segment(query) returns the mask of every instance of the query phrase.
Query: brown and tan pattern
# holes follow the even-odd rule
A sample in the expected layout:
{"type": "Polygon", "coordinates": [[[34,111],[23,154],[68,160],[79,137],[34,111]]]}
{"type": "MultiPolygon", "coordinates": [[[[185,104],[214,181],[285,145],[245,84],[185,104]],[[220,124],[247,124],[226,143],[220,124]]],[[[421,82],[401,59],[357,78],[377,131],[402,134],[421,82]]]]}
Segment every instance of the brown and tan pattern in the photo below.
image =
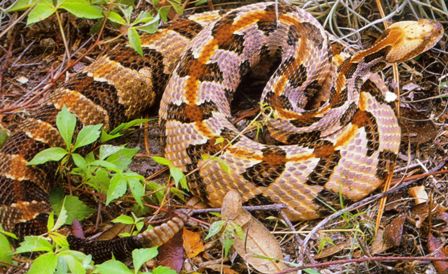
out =
{"type": "MultiPolygon", "coordinates": [[[[440,38],[443,32],[440,24],[427,20],[401,22],[391,25],[373,46],[343,61],[338,55],[333,56],[326,33],[316,19],[299,8],[268,3],[258,3],[233,10],[221,16],[216,12],[200,14],[176,21],[154,34],[142,37],[144,55],[140,56],[125,46],[120,46],[105,56],[99,58],[84,70],[52,93],[47,104],[34,112],[9,140],[0,152],[0,224],[19,235],[44,232],[49,209],[48,193],[54,172],[49,166],[39,169],[26,166],[27,161],[43,148],[61,144],[61,139],[54,127],[56,114],[64,105],[77,116],[83,124],[102,123],[107,129],[139,114],[153,104],[157,96],[163,94],[159,111],[161,124],[165,134],[165,154],[175,165],[192,174],[188,179],[192,193],[200,197],[212,206],[220,206],[225,193],[232,189],[238,190],[247,203],[279,202],[289,206],[285,211],[292,220],[307,220],[320,217],[341,193],[348,200],[356,201],[363,198],[382,184],[399,149],[400,130],[393,110],[384,99],[384,85],[377,85],[378,79],[375,73],[390,63],[403,61],[431,48],[440,38]],[[261,102],[265,109],[273,110],[267,125],[270,134],[281,145],[268,145],[251,140],[239,132],[231,122],[230,102],[242,78],[267,56],[279,56],[281,61],[262,93],[261,102]],[[202,161],[202,155],[217,153],[227,164],[232,172],[221,171],[218,163],[202,161]],[[224,144],[216,141],[223,136],[227,140],[224,144]]],[[[120,241],[86,243],[74,238],[71,242],[75,248],[99,254],[95,257],[100,261],[112,252],[123,254],[140,245],[161,245],[183,226],[185,218],[175,216],[172,220],[148,233],[120,241]]]]}

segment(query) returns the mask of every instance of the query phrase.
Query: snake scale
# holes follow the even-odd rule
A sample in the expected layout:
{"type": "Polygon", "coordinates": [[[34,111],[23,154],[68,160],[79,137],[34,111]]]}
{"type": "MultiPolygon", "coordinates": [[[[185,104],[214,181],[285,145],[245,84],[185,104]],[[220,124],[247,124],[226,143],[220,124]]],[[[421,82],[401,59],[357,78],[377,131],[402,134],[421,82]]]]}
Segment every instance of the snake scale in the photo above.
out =
{"type": "MultiPolygon", "coordinates": [[[[189,175],[188,180],[191,192],[212,206],[219,207],[226,192],[232,189],[238,190],[247,204],[282,203],[288,206],[284,211],[293,220],[308,220],[322,217],[341,195],[352,202],[361,199],[376,189],[383,183],[398,152],[401,132],[394,111],[385,99],[384,84],[374,75],[389,64],[407,60],[433,47],[442,36],[444,30],[439,23],[428,20],[398,22],[390,26],[372,46],[338,62],[323,27],[310,14],[299,8],[266,2],[244,6],[224,13],[209,12],[174,21],[154,34],[142,36],[143,56],[124,45],[120,45],[88,66],[52,92],[45,104],[31,111],[0,151],[0,224],[20,236],[44,233],[49,210],[48,194],[55,178],[51,167],[32,167],[25,165],[38,151],[53,146],[61,146],[64,142],[55,127],[55,116],[64,105],[85,125],[102,123],[106,129],[137,116],[154,104],[156,98],[162,96],[159,112],[165,143],[165,156],[189,175]],[[266,127],[275,144],[264,144],[246,137],[231,122],[231,101],[242,78],[264,60],[275,57],[279,58],[279,64],[268,81],[261,95],[262,114],[267,118],[266,127]],[[217,155],[229,166],[230,172],[223,171],[217,161],[204,161],[202,154],[217,155]]],[[[114,253],[121,254],[141,245],[159,245],[165,242],[184,225],[185,217],[175,217],[154,230],[135,237],[103,242],[84,243],[78,239],[71,239],[71,245],[94,255],[95,259],[102,260],[114,253]]]]}

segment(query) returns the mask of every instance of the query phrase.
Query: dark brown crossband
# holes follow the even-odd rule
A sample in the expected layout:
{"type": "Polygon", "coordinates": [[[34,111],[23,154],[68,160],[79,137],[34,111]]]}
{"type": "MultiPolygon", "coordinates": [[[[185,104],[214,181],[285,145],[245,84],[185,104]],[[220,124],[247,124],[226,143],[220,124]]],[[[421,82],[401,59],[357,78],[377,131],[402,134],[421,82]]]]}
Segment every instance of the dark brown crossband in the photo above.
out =
{"type": "Polygon", "coordinates": [[[263,161],[249,168],[243,173],[241,175],[247,180],[253,183],[258,186],[262,186],[267,187],[272,183],[281,175],[285,168],[286,160],[286,154],[283,150],[278,147],[267,147],[262,150],[263,156],[263,161]]]}

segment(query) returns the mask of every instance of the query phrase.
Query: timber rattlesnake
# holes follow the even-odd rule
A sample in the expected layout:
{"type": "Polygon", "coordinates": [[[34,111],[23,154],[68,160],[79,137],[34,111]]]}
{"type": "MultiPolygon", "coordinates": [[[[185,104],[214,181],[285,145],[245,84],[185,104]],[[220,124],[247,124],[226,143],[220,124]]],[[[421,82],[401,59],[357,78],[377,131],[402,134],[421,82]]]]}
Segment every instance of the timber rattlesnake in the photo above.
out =
{"type": "MultiPolygon", "coordinates": [[[[0,222],[4,228],[21,236],[45,232],[49,208],[48,195],[54,171],[44,168],[33,168],[25,165],[38,151],[51,146],[60,146],[63,142],[55,127],[55,115],[65,105],[84,125],[101,123],[108,129],[141,113],[153,104],[157,95],[164,91],[160,109],[160,122],[165,134],[165,156],[184,171],[193,173],[188,178],[191,191],[212,206],[220,206],[225,193],[231,189],[237,189],[248,203],[284,203],[289,207],[284,211],[292,220],[307,220],[319,217],[340,193],[347,199],[355,201],[363,198],[382,184],[399,149],[400,131],[394,111],[385,100],[383,91],[372,76],[388,64],[406,60],[431,48],[441,37],[443,30],[439,23],[427,20],[399,22],[391,25],[373,46],[354,55],[338,66],[333,62],[327,34],[315,18],[301,9],[269,3],[259,3],[232,10],[222,16],[215,12],[200,14],[177,20],[154,34],[142,37],[143,57],[126,46],[120,46],[108,54],[99,58],[66,83],[52,92],[47,103],[31,113],[8,140],[0,152],[0,222]],[[230,102],[241,80],[260,60],[278,55],[282,61],[263,90],[261,100],[264,107],[271,112],[266,126],[278,145],[259,144],[241,134],[230,121],[230,102]],[[221,170],[218,162],[202,160],[202,154],[218,154],[230,168],[230,173],[221,170]]],[[[104,243],[85,245],[79,240],[72,240],[72,244],[89,253],[99,251],[95,258],[101,260],[109,256],[111,251],[125,253],[138,245],[161,245],[183,226],[182,218],[175,218],[151,232],[135,237],[104,243]]]]}

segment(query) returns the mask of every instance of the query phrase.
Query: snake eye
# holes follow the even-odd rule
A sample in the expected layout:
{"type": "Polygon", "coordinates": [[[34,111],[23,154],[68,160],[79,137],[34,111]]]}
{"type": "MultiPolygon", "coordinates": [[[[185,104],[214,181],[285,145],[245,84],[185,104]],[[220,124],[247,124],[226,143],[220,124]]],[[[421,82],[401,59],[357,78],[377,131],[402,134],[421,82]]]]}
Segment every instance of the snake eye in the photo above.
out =
{"type": "Polygon", "coordinates": [[[432,48],[441,38],[443,34],[443,27],[439,22],[426,19],[421,19],[417,21],[403,21],[392,24],[387,30],[388,35],[393,42],[391,44],[391,49],[387,55],[386,60],[391,63],[403,61],[410,59],[432,48]]]}

